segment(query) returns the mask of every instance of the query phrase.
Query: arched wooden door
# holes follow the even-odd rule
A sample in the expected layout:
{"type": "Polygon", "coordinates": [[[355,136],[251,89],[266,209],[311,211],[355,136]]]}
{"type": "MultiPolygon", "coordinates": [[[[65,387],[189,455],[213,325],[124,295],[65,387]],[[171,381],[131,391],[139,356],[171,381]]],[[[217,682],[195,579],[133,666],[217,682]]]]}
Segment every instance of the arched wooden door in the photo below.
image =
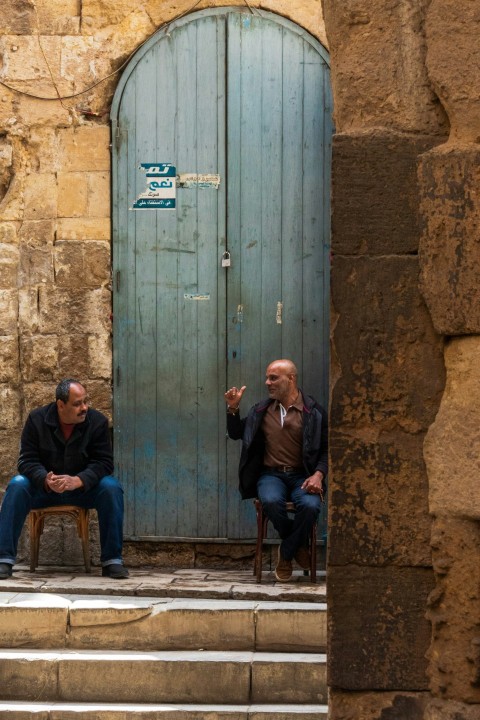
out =
{"type": "Polygon", "coordinates": [[[298,364],[303,387],[326,405],[328,392],[328,273],[330,148],[332,135],[328,58],[322,46],[301,28],[271,13],[254,14],[235,8],[217,8],[192,14],[159,31],[133,58],[119,83],[112,109],[113,156],[114,436],[116,471],[126,490],[126,536],[134,538],[252,538],[256,530],[251,503],[241,503],[237,488],[238,444],[226,440],[224,392],[230,384],[247,384],[244,407],[265,396],[263,381],[265,366],[276,357],[290,357],[298,364]]]}

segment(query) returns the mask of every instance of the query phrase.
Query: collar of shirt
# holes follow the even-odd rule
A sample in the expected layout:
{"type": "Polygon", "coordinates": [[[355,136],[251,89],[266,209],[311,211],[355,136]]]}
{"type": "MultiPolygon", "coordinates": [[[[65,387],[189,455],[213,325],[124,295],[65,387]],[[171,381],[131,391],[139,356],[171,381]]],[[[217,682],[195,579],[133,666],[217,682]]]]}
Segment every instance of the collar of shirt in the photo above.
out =
{"type": "Polygon", "coordinates": [[[286,408],[277,400],[275,400],[274,411],[279,410],[280,416],[280,421],[282,428],[283,426],[285,417],[287,413],[289,408],[294,408],[299,411],[303,413],[303,397],[301,392],[299,391],[295,402],[290,405],[286,408]]]}
{"type": "MultiPolygon", "coordinates": [[[[301,411],[303,411],[303,404],[304,406],[302,393],[298,390],[298,395],[294,403],[293,403],[286,408],[287,411],[289,407],[293,407],[301,411]]],[[[274,409],[277,410],[280,406],[283,407],[283,406],[278,400],[274,400],[274,409]]]]}

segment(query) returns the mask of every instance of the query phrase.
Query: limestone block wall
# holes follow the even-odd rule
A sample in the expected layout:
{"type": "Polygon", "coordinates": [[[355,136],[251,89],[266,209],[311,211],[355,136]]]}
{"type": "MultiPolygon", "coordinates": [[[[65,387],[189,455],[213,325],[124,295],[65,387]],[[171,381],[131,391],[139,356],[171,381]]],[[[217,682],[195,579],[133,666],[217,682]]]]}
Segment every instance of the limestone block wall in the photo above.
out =
{"type": "Polygon", "coordinates": [[[328,561],[329,625],[329,677],[332,719],[411,720],[469,720],[480,716],[480,525],[478,407],[480,381],[479,344],[479,211],[478,152],[480,137],[478,91],[480,80],[477,33],[480,17],[480,1],[459,4],[449,0],[383,0],[379,2],[323,0],[326,28],[331,53],[336,129],[333,158],[332,279],[333,350],[331,404],[330,547],[328,561]]]}

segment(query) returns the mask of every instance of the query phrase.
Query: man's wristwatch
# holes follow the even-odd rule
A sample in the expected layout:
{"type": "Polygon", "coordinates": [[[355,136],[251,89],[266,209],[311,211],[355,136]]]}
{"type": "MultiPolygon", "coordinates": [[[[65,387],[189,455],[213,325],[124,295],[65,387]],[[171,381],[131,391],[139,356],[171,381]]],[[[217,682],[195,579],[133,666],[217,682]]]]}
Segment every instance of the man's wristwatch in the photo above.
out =
{"type": "Polygon", "coordinates": [[[227,414],[235,415],[238,414],[239,410],[239,407],[227,406],[227,414]]]}

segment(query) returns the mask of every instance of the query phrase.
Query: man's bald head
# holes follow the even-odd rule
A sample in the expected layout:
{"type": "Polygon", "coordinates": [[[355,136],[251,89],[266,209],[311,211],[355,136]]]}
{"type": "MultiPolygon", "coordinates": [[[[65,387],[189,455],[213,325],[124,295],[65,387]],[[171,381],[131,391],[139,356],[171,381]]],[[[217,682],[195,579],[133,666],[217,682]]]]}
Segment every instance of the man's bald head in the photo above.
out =
{"type": "Polygon", "coordinates": [[[298,373],[295,365],[290,359],[279,359],[270,363],[266,370],[266,384],[270,397],[277,400],[285,405],[289,405],[294,402],[298,394],[297,379],[298,373]]]}
{"type": "Polygon", "coordinates": [[[269,368],[275,367],[276,370],[280,370],[284,374],[295,376],[295,380],[298,376],[298,372],[295,364],[291,360],[287,359],[281,359],[273,361],[268,367],[267,372],[269,368]]]}

